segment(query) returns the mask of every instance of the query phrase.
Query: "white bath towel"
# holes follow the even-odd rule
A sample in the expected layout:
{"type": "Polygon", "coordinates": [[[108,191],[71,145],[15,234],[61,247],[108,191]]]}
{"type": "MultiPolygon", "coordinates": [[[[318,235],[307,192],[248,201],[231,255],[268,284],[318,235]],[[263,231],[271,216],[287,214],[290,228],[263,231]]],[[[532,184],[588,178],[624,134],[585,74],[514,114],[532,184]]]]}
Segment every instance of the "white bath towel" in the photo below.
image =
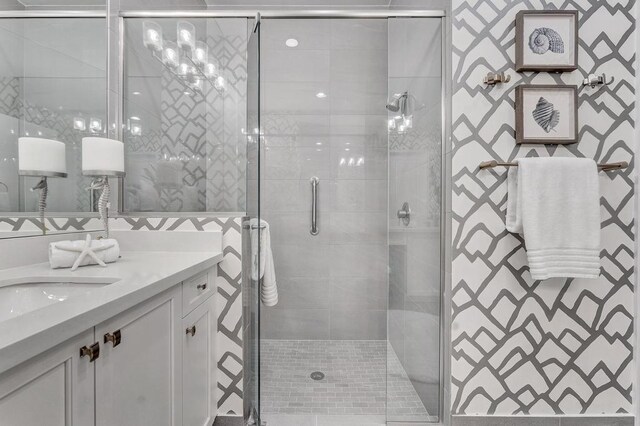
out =
{"type": "Polygon", "coordinates": [[[598,278],[600,271],[600,213],[598,171],[596,163],[590,158],[528,158],[518,159],[518,168],[510,168],[508,176],[508,195],[506,225],[508,231],[522,234],[524,238],[531,275],[533,279],[539,280],[557,277],[598,278]]]}
{"type": "MultiPolygon", "coordinates": [[[[62,241],[50,243],[49,248],[49,260],[51,269],[66,268],[71,268],[76,261],[80,253],[79,251],[66,250],[59,247],[61,244],[67,247],[71,247],[75,250],[81,250],[86,244],[85,240],[77,240],[73,241],[62,241]]],[[[117,261],[120,255],[119,243],[114,239],[102,239],[100,240],[91,240],[90,244],[96,255],[99,259],[106,263],[112,263],[117,261]],[[106,249],[100,249],[107,247],[106,249]]],[[[79,266],[91,265],[96,263],[90,256],[86,256],[79,266]]]]}
{"type": "Polygon", "coordinates": [[[251,219],[250,221],[252,264],[252,279],[257,282],[260,278],[260,296],[262,303],[266,306],[275,306],[278,302],[278,295],[273,256],[270,240],[270,229],[269,225],[266,221],[261,220],[259,225],[257,219],[251,219]],[[258,248],[258,240],[260,237],[260,244],[258,248]]]}

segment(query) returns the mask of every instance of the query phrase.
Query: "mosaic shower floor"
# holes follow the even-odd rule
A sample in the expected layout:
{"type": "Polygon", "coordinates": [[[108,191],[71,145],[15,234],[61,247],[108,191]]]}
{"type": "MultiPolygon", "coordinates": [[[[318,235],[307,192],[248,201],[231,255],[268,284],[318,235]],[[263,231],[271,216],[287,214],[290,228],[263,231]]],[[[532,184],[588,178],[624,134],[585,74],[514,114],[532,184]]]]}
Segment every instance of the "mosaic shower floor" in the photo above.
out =
{"type": "Polygon", "coordinates": [[[292,340],[265,340],[261,340],[261,404],[262,416],[269,426],[342,424],[340,420],[356,415],[361,421],[354,423],[353,419],[346,420],[352,425],[375,425],[384,424],[385,418],[408,421],[429,421],[429,416],[395,353],[386,341],[292,340]],[[316,381],[310,375],[318,372],[325,375],[316,381]]]}

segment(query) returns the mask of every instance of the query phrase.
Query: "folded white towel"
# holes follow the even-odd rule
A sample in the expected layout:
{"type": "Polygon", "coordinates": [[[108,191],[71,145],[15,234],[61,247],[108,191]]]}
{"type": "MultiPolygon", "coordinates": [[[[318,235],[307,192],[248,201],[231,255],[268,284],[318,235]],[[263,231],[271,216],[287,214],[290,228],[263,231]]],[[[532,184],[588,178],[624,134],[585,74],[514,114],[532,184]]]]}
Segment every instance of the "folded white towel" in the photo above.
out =
{"type": "MultiPolygon", "coordinates": [[[[76,240],[74,241],[62,241],[50,243],[49,248],[49,261],[51,269],[66,268],[70,268],[74,265],[86,243],[86,240],[76,240]]],[[[114,239],[104,239],[100,240],[90,240],[90,246],[96,256],[105,263],[112,263],[118,260],[120,254],[118,242],[114,239]]],[[[85,256],[81,263],[77,266],[83,266],[97,264],[90,256],[85,256]]]]}
{"type": "Polygon", "coordinates": [[[531,275],[533,279],[539,280],[558,277],[597,278],[600,273],[600,213],[598,171],[596,163],[590,158],[528,158],[518,159],[518,168],[510,168],[508,176],[508,193],[506,227],[508,231],[522,234],[524,238],[531,275]]]}
{"type": "Polygon", "coordinates": [[[273,256],[270,241],[270,229],[269,224],[262,219],[259,224],[257,219],[251,219],[250,221],[252,264],[252,279],[257,282],[260,278],[260,296],[262,303],[266,306],[275,306],[278,302],[278,296],[273,256]]]}

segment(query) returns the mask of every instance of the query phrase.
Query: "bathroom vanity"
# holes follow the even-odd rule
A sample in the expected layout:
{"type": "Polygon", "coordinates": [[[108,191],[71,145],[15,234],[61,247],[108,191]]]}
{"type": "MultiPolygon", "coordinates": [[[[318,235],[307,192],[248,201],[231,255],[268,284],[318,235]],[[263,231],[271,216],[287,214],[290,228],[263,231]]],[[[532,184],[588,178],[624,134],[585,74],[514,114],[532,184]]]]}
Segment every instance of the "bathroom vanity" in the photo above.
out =
{"type": "MultiPolygon", "coordinates": [[[[140,251],[141,242],[128,242],[121,236],[123,250],[121,260],[104,268],[97,266],[83,267],[72,273],[68,270],[51,270],[45,262],[0,270],[0,290],[8,288],[19,294],[22,284],[31,295],[15,301],[13,310],[23,310],[0,323],[0,424],[25,426],[50,425],[112,426],[117,425],[211,425],[216,416],[216,343],[217,320],[215,303],[217,264],[222,260],[221,235],[214,236],[214,243],[195,242],[203,248],[198,251],[179,251],[190,243],[175,238],[181,233],[175,232],[171,239],[156,233],[160,240],[151,245],[155,251],[140,251]],[[56,301],[43,306],[38,305],[37,291],[56,301]],[[69,293],[76,283],[81,290],[69,293]],[[174,241],[172,251],[167,251],[170,240],[174,241]]],[[[186,239],[204,237],[190,234],[186,239]]]]}

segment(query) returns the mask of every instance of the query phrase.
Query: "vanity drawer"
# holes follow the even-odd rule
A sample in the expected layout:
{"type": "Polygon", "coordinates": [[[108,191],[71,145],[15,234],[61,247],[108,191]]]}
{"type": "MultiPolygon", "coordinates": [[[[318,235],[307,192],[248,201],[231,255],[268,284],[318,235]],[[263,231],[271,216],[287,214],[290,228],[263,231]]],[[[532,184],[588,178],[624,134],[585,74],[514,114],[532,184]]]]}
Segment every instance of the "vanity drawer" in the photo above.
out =
{"type": "Polygon", "coordinates": [[[183,307],[182,316],[184,317],[194,310],[198,306],[215,293],[215,279],[217,272],[217,268],[213,268],[206,273],[200,274],[182,282],[182,295],[183,307]]]}

